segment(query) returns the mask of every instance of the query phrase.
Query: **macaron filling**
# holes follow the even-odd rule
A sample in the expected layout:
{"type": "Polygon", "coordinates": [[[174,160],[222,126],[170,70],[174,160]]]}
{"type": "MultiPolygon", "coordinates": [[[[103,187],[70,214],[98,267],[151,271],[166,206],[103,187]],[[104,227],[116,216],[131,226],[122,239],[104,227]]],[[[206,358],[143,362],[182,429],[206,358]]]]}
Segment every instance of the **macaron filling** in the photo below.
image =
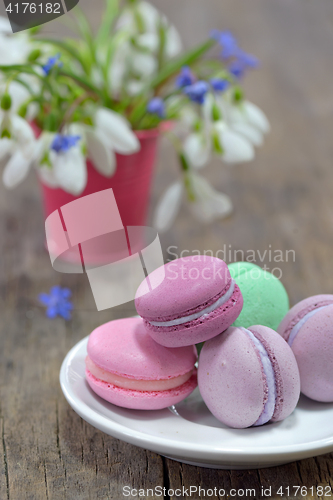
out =
{"type": "Polygon", "coordinates": [[[296,324],[292,329],[290,333],[288,339],[288,343],[291,347],[299,331],[306,322],[319,311],[324,309],[330,305],[332,304],[326,304],[328,305],[321,306],[317,308],[312,310],[303,316],[296,324]]]}
{"type": "Polygon", "coordinates": [[[171,320],[162,322],[147,320],[152,326],[163,327],[175,326],[183,324],[197,319],[202,317],[203,318],[207,317],[210,313],[214,311],[226,303],[230,299],[233,294],[235,286],[235,281],[232,279],[229,287],[226,293],[222,295],[214,302],[207,307],[195,313],[185,316],[171,320]]]}
{"type": "Polygon", "coordinates": [[[242,331],[243,331],[249,336],[255,347],[260,358],[265,379],[266,399],[264,403],[264,407],[262,412],[257,420],[252,426],[257,426],[262,425],[266,423],[271,420],[274,414],[276,403],[276,381],[275,372],[271,361],[267,351],[264,346],[255,336],[251,331],[241,327],[242,331]]]}
{"type": "Polygon", "coordinates": [[[125,389],[139,391],[152,391],[156,392],[170,390],[179,387],[187,382],[192,377],[193,369],[186,373],[178,376],[165,379],[155,380],[151,380],[135,379],[107,371],[99,367],[87,356],[86,359],[86,367],[93,376],[102,381],[116,386],[125,389]]]}

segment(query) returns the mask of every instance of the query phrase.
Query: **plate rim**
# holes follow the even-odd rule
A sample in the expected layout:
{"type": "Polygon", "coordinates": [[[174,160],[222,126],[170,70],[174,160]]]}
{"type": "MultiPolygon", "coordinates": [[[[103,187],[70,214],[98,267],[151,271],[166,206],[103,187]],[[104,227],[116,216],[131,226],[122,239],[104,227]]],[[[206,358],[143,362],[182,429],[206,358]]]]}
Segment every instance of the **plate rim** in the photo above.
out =
{"type": "MultiPolygon", "coordinates": [[[[333,428],[331,438],[322,438],[310,443],[274,446],[274,451],[266,447],[255,448],[252,453],[244,452],[236,448],[227,450],[215,449],[209,449],[203,445],[184,442],[179,449],[179,441],[161,436],[150,435],[122,424],[97,413],[82,401],[75,398],[73,389],[67,378],[67,370],[71,361],[82,347],[87,345],[89,334],[77,343],[69,350],[62,363],[59,375],[61,389],[68,403],[77,414],[95,428],[102,430],[96,425],[96,421],[102,426],[103,432],[126,442],[163,455],[181,457],[191,460],[195,456],[198,460],[209,460],[209,464],[218,464],[218,460],[229,460],[235,463],[246,462],[250,464],[258,461],[263,464],[271,460],[285,463],[315,456],[333,451],[333,428]],[[91,412],[95,414],[95,420],[90,417],[91,412]]],[[[170,417],[178,418],[167,409],[170,413],[170,417]]],[[[198,425],[191,421],[193,425],[198,425]]]]}

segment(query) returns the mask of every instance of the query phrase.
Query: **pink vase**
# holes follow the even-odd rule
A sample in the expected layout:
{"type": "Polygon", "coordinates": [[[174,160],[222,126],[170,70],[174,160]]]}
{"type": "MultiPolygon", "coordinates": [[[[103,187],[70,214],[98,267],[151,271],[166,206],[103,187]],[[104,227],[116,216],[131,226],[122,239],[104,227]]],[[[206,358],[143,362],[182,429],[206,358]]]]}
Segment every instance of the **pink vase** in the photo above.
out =
{"type": "Polygon", "coordinates": [[[117,168],[115,174],[109,178],[102,175],[95,169],[91,161],[87,160],[87,171],[88,175],[86,189],[77,197],[59,188],[51,188],[40,181],[43,196],[45,219],[52,213],[60,207],[73,201],[79,197],[83,197],[106,189],[112,188],[114,193],[122,221],[124,226],[145,226],[147,221],[147,215],[149,204],[153,172],[156,155],[158,138],[160,133],[158,129],[137,131],[136,134],[140,142],[141,148],[138,152],[131,155],[124,155],[116,154],[117,168]]]}

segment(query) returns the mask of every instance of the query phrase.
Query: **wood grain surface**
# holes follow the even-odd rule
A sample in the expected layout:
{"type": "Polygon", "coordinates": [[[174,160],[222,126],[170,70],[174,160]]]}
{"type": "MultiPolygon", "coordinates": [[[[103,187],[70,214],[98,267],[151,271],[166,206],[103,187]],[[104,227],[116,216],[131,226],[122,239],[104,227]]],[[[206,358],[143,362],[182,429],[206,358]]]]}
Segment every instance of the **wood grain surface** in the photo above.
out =
{"type": "MultiPolygon", "coordinates": [[[[83,421],[68,405],[61,392],[58,379],[61,363],[69,349],[102,322],[135,313],[132,303],[103,312],[96,311],[86,276],[60,274],[53,271],[44,248],[44,228],[38,186],[33,172],[26,183],[10,193],[0,186],[0,360],[0,500],[22,500],[67,499],[72,500],[121,499],[124,484],[139,489],[163,485],[170,488],[197,486],[204,488],[256,488],[258,500],[262,486],[276,492],[279,487],[330,485],[333,490],[333,455],[329,454],[270,469],[234,471],[213,470],[181,464],[107,436],[83,421]],[[37,299],[39,293],[55,284],[67,285],[73,290],[75,310],[71,321],[48,320],[37,299]]],[[[281,268],[283,281],[290,295],[291,304],[309,295],[333,292],[332,254],[333,234],[333,4],[330,0],[160,0],[154,1],[181,30],[186,46],[203,39],[212,28],[230,29],[238,36],[243,47],[260,57],[262,68],[248,76],[246,83],[247,96],[264,109],[270,120],[272,131],[253,163],[230,167],[214,161],[205,172],[216,188],[230,195],[235,205],[234,214],[226,220],[203,226],[193,221],[184,206],[173,229],[162,237],[166,257],[183,250],[211,250],[215,253],[226,245],[230,250],[257,251],[257,265],[281,268]],[[268,249],[295,252],[295,258],[277,264],[269,261],[268,249]]],[[[162,192],[177,176],[177,166],[171,147],[162,140],[154,187],[153,207],[162,192]]],[[[96,26],[102,9],[102,0],[81,0],[81,4],[96,26]]],[[[64,29],[58,21],[44,27],[50,33],[64,29]]],[[[323,498],[309,494],[302,498],[323,498]]],[[[271,498],[288,498],[274,494],[271,498]]]]}

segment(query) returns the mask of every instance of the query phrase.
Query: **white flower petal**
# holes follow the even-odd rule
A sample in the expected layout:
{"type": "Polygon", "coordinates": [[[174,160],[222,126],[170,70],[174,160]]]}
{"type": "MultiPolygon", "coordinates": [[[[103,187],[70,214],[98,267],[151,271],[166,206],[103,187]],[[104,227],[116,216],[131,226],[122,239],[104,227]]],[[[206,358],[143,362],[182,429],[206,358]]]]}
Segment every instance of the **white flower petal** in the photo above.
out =
{"type": "Polygon", "coordinates": [[[139,46],[152,52],[157,52],[157,51],[159,47],[159,38],[157,33],[144,33],[137,36],[136,41],[139,46]]]}
{"type": "Polygon", "coordinates": [[[167,35],[165,53],[167,58],[172,58],[176,56],[181,52],[182,48],[182,44],[180,36],[178,32],[175,27],[172,25],[168,28],[167,35]]]}
{"type": "Polygon", "coordinates": [[[202,222],[209,223],[216,219],[227,217],[232,211],[232,202],[228,196],[214,189],[205,178],[196,174],[192,174],[190,177],[192,187],[196,200],[194,201],[189,201],[189,208],[195,217],[202,222]]]}
{"type": "Polygon", "coordinates": [[[85,159],[79,147],[73,147],[65,153],[58,154],[52,150],[50,152],[50,158],[53,166],[55,179],[64,190],[74,195],[80,195],[86,186],[87,180],[87,172],[85,159]]]}
{"type": "Polygon", "coordinates": [[[31,126],[28,122],[19,116],[15,114],[11,116],[11,121],[12,125],[13,135],[20,145],[24,145],[35,141],[35,136],[31,126]]]}
{"type": "Polygon", "coordinates": [[[170,186],[165,192],[162,197],[160,201],[155,212],[154,218],[153,225],[157,230],[159,232],[164,232],[168,230],[172,225],[177,215],[182,201],[183,193],[183,184],[178,181],[170,186]]]}
{"type": "Polygon", "coordinates": [[[220,142],[223,149],[222,157],[225,162],[230,163],[238,163],[250,161],[254,158],[255,154],[254,148],[252,144],[244,137],[227,127],[225,123],[220,121],[214,123],[214,127],[219,137],[220,142]]]}
{"type": "Polygon", "coordinates": [[[6,156],[12,152],[14,145],[13,141],[10,139],[6,138],[2,138],[1,140],[0,138],[0,161],[4,159],[6,156]]]}
{"type": "Polygon", "coordinates": [[[136,31],[135,26],[135,22],[132,9],[130,8],[126,8],[118,19],[116,25],[116,29],[117,31],[126,29],[130,32],[132,33],[136,31]]]}
{"type": "Polygon", "coordinates": [[[8,19],[9,18],[3,17],[5,16],[0,16],[0,33],[8,34],[12,34],[12,31],[10,23],[8,19]]]}
{"type": "Polygon", "coordinates": [[[141,93],[145,86],[145,82],[144,81],[136,80],[130,80],[127,85],[126,88],[127,93],[132,96],[139,95],[137,94],[141,93]]]}
{"type": "Polygon", "coordinates": [[[123,154],[131,154],[138,151],[140,148],[140,142],[130,128],[126,119],[117,113],[105,108],[99,108],[96,113],[95,118],[96,128],[98,133],[100,129],[107,139],[111,149],[123,154]]]}
{"type": "Polygon", "coordinates": [[[115,156],[113,152],[107,145],[102,135],[98,135],[91,129],[86,129],[86,136],[88,152],[88,156],[92,161],[96,170],[106,177],[111,177],[115,173],[116,167],[116,160],[115,156]]]}
{"type": "Polygon", "coordinates": [[[232,130],[233,130],[243,136],[250,141],[253,145],[257,146],[261,146],[263,143],[263,135],[261,131],[256,127],[250,124],[250,123],[243,122],[238,122],[231,126],[232,130]]]}
{"type": "Polygon", "coordinates": [[[244,101],[242,105],[245,112],[247,118],[249,122],[258,128],[261,132],[266,133],[270,131],[270,125],[268,119],[264,113],[259,107],[252,103],[248,101],[244,101]]]}
{"type": "Polygon", "coordinates": [[[156,72],[158,64],[156,57],[151,54],[137,51],[136,52],[133,57],[133,68],[135,72],[139,75],[143,76],[146,78],[152,76],[156,72]]]}
{"type": "Polygon", "coordinates": [[[186,157],[192,167],[196,168],[200,168],[204,166],[209,160],[210,156],[210,148],[205,139],[200,133],[191,133],[186,139],[184,143],[183,150],[186,157]]]}
{"type": "Polygon", "coordinates": [[[50,168],[44,165],[40,167],[39,167],[37,171],[41,181],[47,186],[52,188],[56,188],[60,187],[58,180],[55,177],[54,171],[50,168]]]}
{"type": "Polygon", "coordinates": [[[150,32],[155,32],[157,31],[161,15],[157,9],[151,4],[145,1],[143,1],[138,4],[138,10],[142,17],[145,27],[145,31],[150,32]]]}
{"type": "Polygon", "coordinates": [[[19,148],[11,157],[5,167],[3,173],[3,183],[7,188],[11,189],[17,186],[27,175],[29,171],[31,163],[31,159],[27,158],[22,152],[19,148]]]}

